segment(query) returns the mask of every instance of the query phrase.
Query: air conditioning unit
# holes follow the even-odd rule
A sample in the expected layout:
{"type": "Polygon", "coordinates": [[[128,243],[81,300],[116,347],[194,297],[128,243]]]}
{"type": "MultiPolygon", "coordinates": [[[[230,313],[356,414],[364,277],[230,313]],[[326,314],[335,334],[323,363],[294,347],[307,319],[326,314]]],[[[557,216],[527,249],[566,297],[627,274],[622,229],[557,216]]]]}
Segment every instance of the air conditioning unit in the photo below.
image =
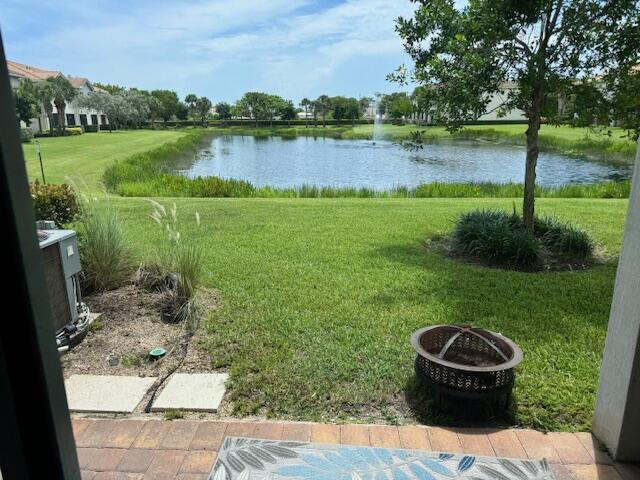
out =
{"type": "Polygon", "coordinates": [[[37,231],[40,249],[42,253],[45,277],[58,348],[61,351],[65,351],[79,343],[87,334],[89,323],[89,310],[82,301],[79,280],[81,269],[76,232],[72,230],[63,230],[50,229],[37,231]]]}

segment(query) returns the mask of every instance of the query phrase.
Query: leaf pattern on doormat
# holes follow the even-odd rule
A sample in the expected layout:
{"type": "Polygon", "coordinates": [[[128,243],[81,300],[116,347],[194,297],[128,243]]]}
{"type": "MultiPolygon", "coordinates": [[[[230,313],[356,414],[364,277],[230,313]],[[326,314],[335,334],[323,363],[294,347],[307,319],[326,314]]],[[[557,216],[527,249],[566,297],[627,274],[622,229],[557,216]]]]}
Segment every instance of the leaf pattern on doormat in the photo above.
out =
{"type": "Polygon", "coordinates": [[[546,461],[506,459],[409,450],[339,445],[322,445],[309,443],[226,437],[208,480],[453,480],[457,479],[478,480],[554,480],[546,461]]]}

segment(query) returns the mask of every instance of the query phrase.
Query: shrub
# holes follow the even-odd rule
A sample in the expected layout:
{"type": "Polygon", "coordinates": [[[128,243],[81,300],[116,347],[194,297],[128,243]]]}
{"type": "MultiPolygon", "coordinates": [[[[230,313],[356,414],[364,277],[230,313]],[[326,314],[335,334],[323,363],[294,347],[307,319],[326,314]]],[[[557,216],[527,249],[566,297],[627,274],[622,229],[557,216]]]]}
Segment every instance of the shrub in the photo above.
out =
{"type": "Polygon", "coordinates": [[[80,135],[84,132],[82,127],[66,127],[64,135],[72,136],[79,135],[80,135]]]}
{"type": "Polygon", "coordinates": [[[61,136],[59,135],[68,136],[73,136],[80,135],[84,132],[82,127],[67,127],[64,132],[60,133],[57,129],[52,130],[43,130],[35,133],[33,136],[38,137],[61,136]]]}
{"type": "Polygon", "coordinates": [[[99,130],[98,125],[84,125],[83,128],[84,132],[87,133],[97,133],[99,130]]]}
{"type": "Polygon", "coordinates": [[[570,224],[564,223],[555,218],[546,217],[535,219],[534,230],[535,234],[541,241],[546,248],[564,256],[579,258],[587,258],[593,254],[594,249],[594,245],[593,241],[585,231],[577,227],[570,224]]]}
{"type": "Polygon", "coordinates": [[[536,218],[533,235],[526,229],[520,215],[499,210],[475,210],[461,215],[456,223],[451,236],[454,249],[457,253],[486,260],[496,264],[504,264],[524,268],[533,268],[548,262],[559,260],[585,260],[593,255],[594,243],[586,232],[577,227],[554,218],[536,218]]]}
{"type": "Polygon", "coordinates": [[[20,138],[22,143],[29,143],[34,138],[34,134],[32,129],[28,127],[26,127],[20,129],[20,138]]]}
{"type": "MultiPolygon", "coordinates": [[[[197,291],[201,284],[203,273],[203,250],[200,244],[182,237],[178,229],[177,210],[175,202],[169,211],[160,203],[151,200],[154,209],[151,216],[158,224],[162,231],[161,242],[157,249],[161,268],[171,280],[168,284],[163,296],[163,314],[165,318],[177,321],[187,321],[192,332],[197,326],[197,291]]],[[[197,211],[195,215],[197,225],[201,224],[197,211]]]]}
{"type": "Polygon", "coordinates": [[[82,205],[82,212],[78,235],[83,274],[83,287],[89,291],[99,291],[110,290],[123,285],[132,270],[132,260],[130,250],[124,234],[123,228],[116,211],[105,201],[103,205],[96,199],[86,199],[82,205]]]}
{"type": "Polygon", "coordinates": [[[476,210],[461,215],[454,228],[452,236],[456,250],[463,254],[484,259],[497,263],[503,263],[524,266],[532,266],[538,264],[542,257],[542,246],[540,242],[523,228],[520,218],[516,215],[507,213],[503,211],[485,210],[476,210]]]}
{"type": "Polygon", "coordinates": [[[75,220],[78,216],[80,212],[80,207],[74,190],[68,184],[42,184],[37,180],[30,184],[30,189],[36,220],[53,220],[57,226],[63,226],[75,220]]]}

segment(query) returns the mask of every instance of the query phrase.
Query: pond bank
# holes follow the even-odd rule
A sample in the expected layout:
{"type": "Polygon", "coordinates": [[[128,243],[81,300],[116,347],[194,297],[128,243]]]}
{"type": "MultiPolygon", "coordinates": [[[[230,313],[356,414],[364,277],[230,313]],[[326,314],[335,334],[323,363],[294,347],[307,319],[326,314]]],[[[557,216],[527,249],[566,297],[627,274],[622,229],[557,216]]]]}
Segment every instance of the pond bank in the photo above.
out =
{"type": "MultiPolygon", "coordinates": [[[[453,198],[478,197],[512,198],[522,196],[522,185],[518,183],[503,183],[481,182],[459,183],[430,182],[413,187],[401,186],[384,189],[306,185],[278,188],[270,186],[256,186],[244,180],[222,178],[214,176],[189,178],[174,174],[176,163],[186,152],[192,152],[212,135],[219,133],[219,129],[195,129],[186,131],[184,136],[177,140],[152,150],[134,155],[107,168],[104,177],[104,183],[109,191],[127,197],[198,197],[325,198],[421,198],[448,197],[453,198]]],[[[630,182],[604,182],[595,184],[572,184],[555,187],[537,187],[537,196],[559,198],[628,198],[630,182]]],[[[230,127],[229,131],[240,132],[234,127],[230,127]]]]}

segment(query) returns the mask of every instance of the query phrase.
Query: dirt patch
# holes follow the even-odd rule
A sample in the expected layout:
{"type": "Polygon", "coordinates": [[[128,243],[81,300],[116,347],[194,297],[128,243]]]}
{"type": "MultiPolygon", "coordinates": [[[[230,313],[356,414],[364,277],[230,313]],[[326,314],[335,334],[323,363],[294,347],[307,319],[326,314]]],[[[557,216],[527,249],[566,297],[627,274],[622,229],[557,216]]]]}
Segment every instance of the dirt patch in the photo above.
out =
{"type": "MultiPolygon", "coordinates": [[[[177,371],[205,373],[212,371],[209,356],[200,346],[202,342],[198,340],[200,331],[187,341],[185,325],[181,323],[167,323],[161,319],[160,308],[161,293],[147,291],[134,285],[127,285],[118,289],[88,296],[84,298],[91,311],[101,313],[100,319],[94,323],[83,342],[61,357],[65,379],[74,374],[119,375],[162,376],[174,369],[182,361],[177,371]],[[163,347],[167,353],[162,359],[154,361],[149,358],[149,351],[156,347],[163,347]],[[186,345],[186,356],[182,353],[186,345]]],[[[215,291],[202,290],[203,318],[214,308],[217,302],[215,291]]]]}

